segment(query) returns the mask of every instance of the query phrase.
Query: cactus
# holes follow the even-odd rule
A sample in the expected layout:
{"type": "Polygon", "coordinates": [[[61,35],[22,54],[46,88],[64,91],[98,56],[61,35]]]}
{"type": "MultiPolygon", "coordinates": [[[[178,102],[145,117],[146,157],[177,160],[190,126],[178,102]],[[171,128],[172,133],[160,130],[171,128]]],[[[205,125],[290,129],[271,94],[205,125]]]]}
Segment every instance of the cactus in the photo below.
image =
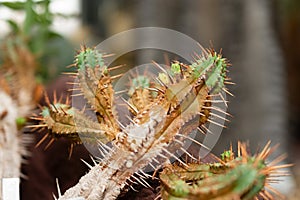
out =
{"type": "MultiPolygon", "coordinates": [[[[214,96],[220,96],[221,102],[226,104],[221,91],[231,94],[224,86],[231,83],[226,75],[229,64],[226,59],[212,49],[203,49],[203,53],[195,58],[191,65],[184,64],[176,61],[167,69],[162,69],[159,65],[154,63],[160,71],[154,80],[142,75],[137,75],[130,80],[130,87],[127,100],[117,94],[121,92],[113,90],[112,81],[122,75],[111,76],[111,71],[119,67],[108,68],[104,61],[105,55],[94,49],[82,47],[76,56],[74,65],[78,71],[70,74],[75,77],[75,91],[80,91],[77,95],[83,95],[96,114],[96,120],[92,120],[85,111],[71,106],[69,101],[63,102],[56,100],[42,108],[41,115],[33,118],[41,122],[35,126],[51,130],[39,143],[43,142],[47,137],[51,138],[49,145],[57,138],[64,137],[70,140],[72,149],[75,144],[86,143],[96,145],[103,156],[94,166],[90,166],[90,171],[79,180],[78,184],[66,191],[63,195],[59,195],[58,199],[65,199],[79,197],[87,199],[116,199],[121,191],[133,183],[137,183],[149,188],[150,186],[145,179],[152,177],[143,171],[148,165],[155,171],[169,164],[169,159],[173,158],[182,165],[177,167],[181,173],[187,173],[182,170],[189,169],[192,165],[187,164],[175,155],[175,151],[180,149],[192,158],[194,157],[183,148],[183,144],[187,139],[201,146],[202,144],[189,136],[192,130],[198,129],[201,133],[208,129],[204,126],[209,122],[222,126],[214,121],[212,117],[221,117],[216,114],[212,115],[211,109],[228,114],[212,104],[214,96]],[[122,100],[130,112],[127,116],[119,116],[116,100],[122,100]],[[119,117],[127,117],[131,123],[123,124],[119,121],[119,117]]],[[[270,169],[263,164],[266,152],[261,153],[256,159],[247,158],[243,148],[239,149],[243,152],[242,160],[228,158],[229,153],[222,155],[231,161],[219,165],[221,176],[214,175],[208,167],[201,164],[200,168],[206,168],[207,172],[199,173],[199,178],[207,176],[207,180],[197,180],[199,184],[217,183],[216,187],[206,187],[208,191],[203,191],[195,186],[190,186],[183,180],[169,173],[166,167],[160,177],[162,184],[162,198],[176,197],[182,195],[185,199],[202,192],[205,197],[215,197],[209,193],[216,193],[217,197],[221,196],[225,191],[228,198],[246,195],[246,199],[260,191],[265,184],[264,180],[268,174],[266,169],[270,169]],[[253,183],[258,176],[260,180],[260,186],[255,187],[253,183]],[[246,181],[241,187],[234,185],[246,181]],[[248,170],[252,170],[250,175],[244,173],[248,170]],[[259,161],[259,168],[256,167],[259,161]],[[245,174],[245,178],[240,177],[245,174]],[[228,188],[234,189],[229,191],[228,188]]]]}
{"type": "Polygon", "coordinates": [[[164,170],[160,173],[161,187],[161,192],[160,197],[164,200],[173,200],[196,199],[200,200],[221,199],[239,199],[246,200],[263,198],[264,199],[274,199],[273,195],[280,199],[284,198],[275,189],[268,185],[269,182],[275,181],[279,175],[287,175],[283,172],[278,170],[287,167],[291,165],[277,165],[284,157],[280,157],[267,165],[266,158],[274,151],[276,147],[270,148],[270,143],[268,143],[260,153],[252,156],[247,153],[247,147],[245,143],[238,143],[238,157],[234,158],[234,153],[232,150],[226,151],[221,155],[222,159],[219,159],[219,162],[207,164],[201,163],[190,163],[187,167],[178,165],[171,165],[165,166],[164,170]]]}
{"type": "Polygon", "coordinates": [[[58,137],[64,137],[69,138],[73,145],[80,142],[79,135],[82,141],[99,144],[105,155],[99,164],[95,165],[86,176],[82,177],[78,184],[66,192],[60,199],[83,196],[88,199],[115,199],[121,191],[131,181],[137,181],[145,185],[148,185],[142,178],[141,170],[149,164],[153,166],[155,162],[166,163],[171,156],[179,161],[173,150],[181,147],[184,140],[190,139],[187,131],[179,131],[183,125],[197,117],[203,117],[195,123],[191,123],[194,128],[201,126],[207,121],[212,121],[206,116],[210,107],[206,107],[212,95],[219,94],[220,90],[224,88],[224,84],[228,62],[213,50],[206,51],[191,65],[186,65],[176,62],[177,68],[172,67],[159,75],[158,78],[164,76],[169,78],[168,82],[161,80],[156,82],[148,80],[144,77],[136,77],[132,82],[132,88],[129,93],[130,98],[128,101],[123,99],[132,111],[131,123],[124,127],[118,120],[118,114],[114,104],[115,92],[112,86],[113,77],[109,76],[111,69],[106,66],[103,59],[104,55],[93,49],[83,47],[76,56],[74,65],[77,69],[76,77],[79,89],[97,115],[97,121],[93,121],[82,112],[72,107],[67,103],[55,102],[43,108],[42,115],[34,118],[42,122],[35,127],[46,127],[51,130],[48,135],[52,137],[51,142],[58,137]],[[105,144],[112,142],[112,148],[105,144]],[[143,104],[134,102],[148,102],[143,104]]]}

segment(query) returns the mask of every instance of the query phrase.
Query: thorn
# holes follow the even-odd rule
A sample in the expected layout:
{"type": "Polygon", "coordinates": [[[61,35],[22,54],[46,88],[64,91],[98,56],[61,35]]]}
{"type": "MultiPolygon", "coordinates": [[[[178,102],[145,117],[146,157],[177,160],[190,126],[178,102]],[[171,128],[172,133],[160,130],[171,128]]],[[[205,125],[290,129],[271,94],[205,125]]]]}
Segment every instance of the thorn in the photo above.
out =
{"type": "Polygon", "coordinates": [[[134,187],[130,185],[130,187],[133,191],[138,192],[140,192],[138,190],[134,189],[134,187]]]}
{"type": "Polygon", "coordinates": [[[61,94],[59,99],[58,102],[61,103],[63,98],[63,95],[61,94]]]}
{"type": "Polygon", "coordinates": [[[206,130],[206,131],[212,135],[214,135],[206,126],[202,124],[201,127],[202,128],[206,130]]]}
{"type": "Polygon", "coordinates": [[[210,94],[207,96],[212,98],[213,97],[219,97],[220,96],[219,93],[217,94],[210,94]]]}
{"type": "Polygon", "coordinates": [[[62,72],[63,75],[72,75],[77,76],[79,74],[76,72],[62,72]]]}
{"type": "Polygon", "coordinates": [[[102,147],[107,149],[108,151],[112,151],[112,149],[107,145],[100,141],[98,141],[98,144],[101,144],[102,147]]]}
{"type": "Polygon", "coordinates": [[[198,141],[188,136],[182,134],[178,134],[177,136],[182,137],[188,139],[196,144],[200,145],[199,146],[203,147],[208,150],[211,151],[211,149],[207,147],[198,141]]]}
{"type": "Polygon", "coordinates": [[[212,112],[211,111],[210,115],[216,117],[225,121],[229,122],[231,121],[227,119],[212,112]]]}
{"type": "Polygon", "coordinates": [[[116,121],[123,131],[125,128],[125,126],[118,120],[116,120],[116,121]]]}
{"type": "Polygon", "coordinates": [[[118,78],[124,75],[125,74],[120,74],[118,75],[112,76],[111,79],[113,80],[118,78]]]}
{"type": "Polygon", "coordinates": [[[65,114],[63,115],[69,115],[62,107],[58,108],[65,114]]]}
{"type": "MultiPolygon", "coordinates": [[[[158,155],[163,158],[167,160],[168,159],[170,159],[168,157],[161,153],[158,154],[158,155]]],[[[158,162],[158,164],[159,164],[159,163],[158,162]]]]}
{"type": "Polygon", "coordinates": [[[134,176],[134,175],[130,176],[135,179],[137,181],[142,185],[147,188],[152,188],[147,182],[142,179],[140,179],[134,176]]]}
{"type": "Polygon", "coordinates": [[[207,109],[211,109],[222,113],[228,116],[233,117],[232,115],[221,109],[215,106],[213,107],[202,106],[202,108],[207,109]]]}
{"type": "Polygon", "coordinates": [[[109,153],[99,142],[100,141],[96,142],[99,144],[99,148],[98,148],[103,157],[105,157],[105,155],[109,153]],[[104,153],[103,154],[103,152],[104,152],[104,153]]]}
{"type": "Polygon", "coordinates": [[[54,194],[53,192],[52,195],[53,196],[54,200],[58,200],[54,194]]]}
{"type": "Polygon", "coordinates": [[[271,141],[268,141],[264,148],[263,149],[258,156],[258,159],[262,158],[263,159],[267,157],[267,153],[269,150],[269,146],[270,148],[271,141]]]}
{"type": "Polygon", "coordinates": [[[70,146],[68,158],[70,161],[71,158],[71,154],[72,156],[74,144],[72,143],[70,146]]]}
{"type": "Polygon", "coordinates": [[[225,103],[224,100],[201,100],[201,102],[215,103],[224,103],[227,105],[226,103],[229,101],[225,101],[225,103]]]}
{"type": "Polygon", "coordinates": [[[48,94],[45,92],[44,95],[45,101],[48,106],[50,106],[51,105],[48,94]]]}
{"type": "Polygon", "coordinates": [[[76,67],[76,66],[75,62],[74,64],[69,64],[71,65],[66,66],[66,68],[76,67]]]}
{"type": "Polygon", "coordinates": [[[47,124],[40,124],[38,125],[28,125],[25,127],[30,128],[36,128],[47,127],[47,124]]]}
{"type": "Polygon", "coordinates": [[[115,56],[115,54],[113,53],[109,53],[111,54],[106,54],[102,55],[102,58],[107,58],[108,57],[115,56]]]}
{"type": "Polygon", "coordinates": [[[65,104],[68,105],[70,104],[70,101],[69,96],[66,96],[65,104]]]}
{"type": "Polygon", "coordinates": [[[53,104],[57,104],[57,95],[56,90],[54,90],[53,95],[53,104]]]}
{"type": "Polygon", "coordinates": [[[227,88],[222,88],[222,90],[231,96],[233,97],[235,96],[226,89],[227,88]]]}
{"type": "Polygon", "coordinates": [[[193,61],[197,61],[199,59],[199,55],[195,52],[193,52],[191,56],[193,61]]]}
{"type": "Polygon", "coordinates": [[[118,66],[110,67],[106,70],[111,71],[122,68],[123,67],[127,65],[116,65],[118,66]]]}
{"type": "Polygon", "coordinates": [[[73,97],[82,96],[84,94],[80,93],[77,93],[79,94],[72,94],[71,97],[73,97]]]}
{"type": "Polygon", "coordinates": [[[153,66],[155,66],[159,68],[161,70],[166,74],[167,74],[173,84],[175,81],[173,78],[164,68],[154,61],[151,62],[155,65],[153,66]]]}
{"type": "Polygon", "coordinates": [[[160,164],[160,163],[156,158],[152,158],[152,160],[158,164],[160,164]]]}
{"type": "Polygon", "coordinates": [[[53,107],[58,114],[59,112],[59,111],[56,106],[52,104],[51,107],[52,109],[53,107]]]}
{"type": "Polygon", "coordinates": [[[163,55],[164,57],[164,61],[167,66],[170,66],[170,60],[167,54],[168,53],[164,53],[163,55]]]}
{"type": "Polygon", "coordinates": [[[159,78],[156,77],[154,78],[161,86],[166,87],[168,86],[162,82],[159,78]]]}
{"type": "Polygon", "coordinates": [[[119,98],[124,101],[135,113],[138,113],[138,111],[135,107],[122,97],[119,98]]]}
{"type": "Polygon", "coordinates": [[[124,90],[116,91],[115,94],[116,95],[130,91],[127,89],[124,90]]]}
{"type": "Polygon", "coordinates": [[[136,123],[130,116],[126,115],[125,117],[133,124],[136,125],[136,123]]]}
{"type": "Polygon", "coordinates": [[[45,150],[47,150],[50,146],[55,140],[53,137],[49,142],[44,149],[45,150]]]}
{"type": "Polygon", "coordinates": [[[70,92],[77,91],[81,91],[83,89],[79,88],[71,88],[66,91],[70,92]]]}
{"type": "Polygon", "coordinates": [[[142,174],[140,174],[140,169],[137,173],[136,171],[135,173],[137,176],[143,178],[141,179],[146,179],[148,177],[146,177],[142,174]]]}
{"type": "Polygon", "coordinates": [[[227,102],[221,93],[219,93],[221,98],[223,101],[226,107],[228,108],[228,100],[227,102]]]}
{"type": "Polygon", "coordinates": [[[205,133],[200,127],[197,127],[197,131],[198,129],[202,134],[206,135],[206,131],[205,133]]]}
{"type": "Polygon", "coordinates": [[[224,81],[225,84],[232,85],[236,85],[236,83],[228,81],[224,81]]]}
{"type": "Polygon", "coordinates": [[[98,165],[97,164],[94,158],[90,155],[90,157],[94,165],[98,165]]]}
{"type": "Polygon", "coordinates": [[[177,139],[174,139],[174,141],[178,143],[182,146],[183,144],[183,142],[177,139]]]}
{"type": "Polygon", "coordinates": [[[157,88],[152,88],[148,87],[150,88],[144,88],[149,90],[152,91],[159,92],[163,94],[165,94],[165,91],[161,89],[157,88]]]}
{"type": "Polygon", "coordinates": [[[127,179],[127,180],[133,184],[139,185],[138,184],[138,183],[132,180],[131,181],[131,177],[127,179]]]}
{"type": "Polygon", "coordinates": [[[198,159],[197,159],[193,156],[185,149],[182,147],[180,147],[181,150],[192,159],[196,161],[198,161],[198,159]]]}
{"type": "Polygon", "coordinates": [[[208,56],[208,54],[207,50],[200,45],[200,43],[197,43],[197,44],[200,48],[202,52],[201,52],[204,56],[208,56]]]}
{"type": "Polygon", "coordinates": [[[81,83],[77,82],[66,82],[66,84],[71,85],[79,85],[81,83]]]}
{"type": "Polygon", "coordinates": [[[80,159],[81,161],[91,169],[92,169],[92,166],[84,160],[82,159],[80,159]]]}
{"type": "Polygon", "coordinates": [[[161,195],[160,193],[158,196],[156,196],[154,200],[160,200],[162,196],[161,195]]]}
{"type": "Polygon", "coordinates": [[[144,176],[148,178],[152,178],[152,176],[146,173],[142,170],[140,170],[138,171],[144,175],[144,176]]]}
{"type": "Polygon", "coordinates": [[[56,177],[56,184],[58,193],[58,197],[59,199],[62,195],[61,196],[61,191],[59,185],[58,179],[56,177]]]}
{"type": "Polygon", "coordinates": [[[158,172],[160,167],[161,167],[163,163],[161,165],[157,165],[159,166],[155,168],[151,163],[149,163],[151,167],[152,166],[154,169],[154,171],[152,175],[152,180],[156,180],[154,179],[158,180],[159,179],[155,177],[158,172]]]}
{"type": "Polygon", "coordinates": [[[169,150],[163,149],[163,151],[167,153],[169,155],[174,158],[180,163],[184,166],[187,167],[188,167],[188,165],[182,161],[177,157],[168,151],[169,150]]]}

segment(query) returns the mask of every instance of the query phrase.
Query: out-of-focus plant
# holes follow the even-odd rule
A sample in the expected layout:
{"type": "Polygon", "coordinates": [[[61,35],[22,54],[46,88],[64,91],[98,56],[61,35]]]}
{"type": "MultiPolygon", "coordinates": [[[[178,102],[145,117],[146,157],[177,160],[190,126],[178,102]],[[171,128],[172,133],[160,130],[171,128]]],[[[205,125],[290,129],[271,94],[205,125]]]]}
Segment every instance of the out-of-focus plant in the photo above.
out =
{"type": "MultiPolygon", "coordinates": [[[[9,41],[17,44],[21,43],[26,46],[33,54],[36,58],[40,66],[36,69],[38,74],[45,79],[51,78],[59,72],[57,66],[65,66],[72,58],[72,48],[70,43],[61,35],[53,30],[51,26],[52,26],[55,16],[58,15],[50,11],[50,0],[42,0],[38,1],[30,0],[22,2],[18,1],[8,2],[0,2],[0,6],[4,6],[14,11],[19,11],[24,12],[25,16],[24,20],[21,24],[12,19],[6,20],[10,27],[10,32],[8,36],[3,39],[3,43],[6,48],[9,41]]],[[[67,17],[66,15],[61,17],[67,17]]]]}
{"type": "Polygon", "coordinates": [[[31,0],[27,0],[26,2],[3,2],[0,4],[14,10],[22,10],[26,12],[24,23],[19,25],[14,21],[10,19],[7,21],[10,26],[13,35],[22,37],[28,44],[32,52],[38,55],[46,51],[45,46],[47,40],[57,37],[61,37],[60,35],[51,30],[50,26],[53,20],[53,14],[49,10],[49,5],[50,1],[46,0],[35,2],[31,0]]]}
{"type": "MultiPolygon", "coordinates": [[[[7,22],[10,26],[10,31],[8,35],[3,37],[0,44],[1,52],[0,61],[0,179],[5,178],[16,178],[21,177],[21,163],[24,159],[23,156],[28,156],[29,152],[26,149],[27,145],[32,142],[32,138],[21,131],[21,128],[25,125],[27,117],[41,97],[42,93],[42,89],[41,78],[49,78],[50,72],[54,69],[49,65],[50,59],[62,53],[59,52],[60,46],[54,44],[64,45],[64,57],[68,57],[67,50],[69,46],[66,39],[52,30],[51,25],[53,21],[54,14],[50,12],[49,7],[50,1],[46,0],[38,1],[28,0],[24,2],[14,1],[16,2],[0,2],[0,6],[5,6],[13,10],[24,11],[25,15],[25,19],[22,23],[18,23],[14,20],[9,19],[7,22]],[[53,46],[53,48],[48,47],[53,46]]],[[[0,181],[0,199],[2,199],[2,193],[2,181],[0,181]]]]}

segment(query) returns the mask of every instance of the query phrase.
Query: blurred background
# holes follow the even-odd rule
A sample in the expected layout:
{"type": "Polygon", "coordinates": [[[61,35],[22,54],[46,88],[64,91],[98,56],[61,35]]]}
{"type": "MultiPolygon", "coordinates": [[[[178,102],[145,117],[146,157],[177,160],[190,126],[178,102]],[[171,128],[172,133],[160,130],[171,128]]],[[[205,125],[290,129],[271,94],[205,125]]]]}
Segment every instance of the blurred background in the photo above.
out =
{"type": "MultiPolygon", "coordinates": [[[[14,1],[0,1],[0,41],[4,44],[8,37],[16,36],[24,39],[31,50],[36,56],[40,63],[37,76],[49,90],[59,87],[63,91],[65,79],[59,75],[73,61],[74,49],[79,49],[81,43],[94,46],[114,34],[133,28],[149,26],[168,28],[179,31],[191,37],[197,41],[204,47],[208,47],[212,44],[217,51],[222,48],[223,55],[229,59],[232,64],[229,75],[236,84],[228,87],[235,97],[228,97],[230,102],[228,112],[234,115],[213,151],[218,154],[231,143],[235,144],[237,140],[248,141],[254,151],[261,147],[270,139],[273,144],[280,143],[278,154],[289,153],[288,161],[296,164],[293,169],[297,182],[300,176],[300,158],[298,154],[300,150],[300,26],[300,0],[197,0],[142,0],[54,0],[50,1],[24,1],[32,4],[19,4],[14,1]]],[[[120,62],[133,66],[146,54],[151,54],[151,50],[145,50],[128,53],[122,57],[120,62]]],[[[63,188],[67,188],[69,183],[63,184],[63,188]]],[[[158,56],[152,60],[163,58],[158,56]]]]}

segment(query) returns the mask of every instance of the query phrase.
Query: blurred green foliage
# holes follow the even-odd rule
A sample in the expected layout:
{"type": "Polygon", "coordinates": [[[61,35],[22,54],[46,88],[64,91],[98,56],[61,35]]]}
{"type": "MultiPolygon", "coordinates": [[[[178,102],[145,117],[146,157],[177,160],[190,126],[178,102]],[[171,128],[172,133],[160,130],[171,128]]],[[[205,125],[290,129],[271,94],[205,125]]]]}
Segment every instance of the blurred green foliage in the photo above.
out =
{"type": "Polygon", "coordinates": [[[32,0],[27,0],[23,2],[18,1],[8,2],[0,2],[0,6],[4,6],[14,11],[19,11],[25,13],[24,21],[19,25],[15,20],[11,19],[6,20],[10,27],[10,31],[9,35],[2,39],[2,44],[10,42],[14,42],[18,45],[26,45],[27,47],[36,57],[40,66],[37,72],[37,75],[41,80],[46,81],[53,78],[63,70],[65,70],[65,66],[72,61],[73,55],[73,47],[69,41],[57,32],[53,31],[51,26],[56,15],[50,11],[49,6],[51,2],[50,0],[40,0],[36,1],[32,0]]]}

